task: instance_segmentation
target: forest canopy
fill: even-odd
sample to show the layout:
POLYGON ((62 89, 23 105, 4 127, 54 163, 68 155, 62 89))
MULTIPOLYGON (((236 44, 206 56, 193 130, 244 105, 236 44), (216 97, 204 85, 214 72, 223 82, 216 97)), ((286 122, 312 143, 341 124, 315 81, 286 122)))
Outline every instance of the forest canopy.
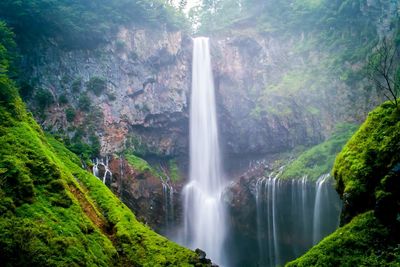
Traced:
POLYGON ((12 0, 0 1, 0 17, 5 20, 17 35, 17 40, 21 43, 27 43, 45 37, 53 38, 64 47, 71 48, 88 48, 93 47, 102 41, 105 34, 119 25, 134 23, 137 25, 149 25, 155 27, 161 27, 164 25, 172 29, 176 28, 183 29, 187 28, 187 21, 183 13, 176 9, 166 2, 162 0, 145 1, 135 0, 115 0, 111 1, 105 0, 90 1, 72 0, 32 0, 28 1, 12 0))

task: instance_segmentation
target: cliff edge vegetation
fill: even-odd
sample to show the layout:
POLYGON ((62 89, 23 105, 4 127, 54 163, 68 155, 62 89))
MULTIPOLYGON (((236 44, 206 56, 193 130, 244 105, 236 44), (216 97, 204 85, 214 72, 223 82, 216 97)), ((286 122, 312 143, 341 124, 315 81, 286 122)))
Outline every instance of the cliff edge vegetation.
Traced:
POLYGON ((400 259, 400 128, 400 111, 389 102, 386 102, 371 112, 364 123, 348 142, 336 158, 333 171, 336 182, 337 190, 343 200, 343 208, 341 216, 341 223, 342 227, 326 238, 301 257, 286 266, 398 266, 400 259))

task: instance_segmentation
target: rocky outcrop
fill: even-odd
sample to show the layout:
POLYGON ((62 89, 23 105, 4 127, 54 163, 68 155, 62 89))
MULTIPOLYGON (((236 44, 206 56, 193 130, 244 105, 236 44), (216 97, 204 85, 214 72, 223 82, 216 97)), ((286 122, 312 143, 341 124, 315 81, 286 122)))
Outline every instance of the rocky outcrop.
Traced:
POLYGON ((174 182, 161 177, 161 175, 168 176, 169 170, 163 167, 163 173, 158 176, 153 173, 149 170, 140 170, 131 165, 127 160, 122 157, 107 157, 99 161, 97 175, 113 192, 116 195, 133 211, 137 219, 158 232, 164 232, 171 222, 176 222, 180 220, 182 211, 180 203, 180 199, 179 195, 182 189, 182 184, 179 182, 174 182), (103 178, 106 171, 106 165, 110 172, 105 179, 103 178))

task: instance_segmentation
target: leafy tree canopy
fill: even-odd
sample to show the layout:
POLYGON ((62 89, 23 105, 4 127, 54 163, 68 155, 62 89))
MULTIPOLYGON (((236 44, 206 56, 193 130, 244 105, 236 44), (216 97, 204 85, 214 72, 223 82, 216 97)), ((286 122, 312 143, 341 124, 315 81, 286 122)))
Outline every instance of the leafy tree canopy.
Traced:
POLYGON ((0 18, 4 19, 17 35, 17 40, 22 43, 28 43, 38 39, 38 37, 48 37, 53 38, 59 43, 67 48, 89 48, 95 46, 102 41, 104 34, 109 31, 122 24, 135 23, 139 25, 151 25, 155 26, 165 25, 171 28, 182 28, 186 27, 186 20, 182 13, 177 10, 163 0, 142 1, 138 0, 99 0, 93 1, 71 0, 31 0, 27 1, 15 0, 2 0, 0 3, 0 18))

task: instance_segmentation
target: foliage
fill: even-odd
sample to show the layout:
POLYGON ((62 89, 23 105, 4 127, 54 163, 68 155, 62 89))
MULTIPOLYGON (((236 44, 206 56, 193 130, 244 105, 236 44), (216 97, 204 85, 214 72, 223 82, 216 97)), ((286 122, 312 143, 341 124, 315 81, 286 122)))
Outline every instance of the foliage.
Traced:
POLYGON ((0 261, 2 266, 202 266, 194 252, 180 246, 155 233, 137 221, 132 212, 98 179, 80 167, 80 159, 52 137, 46 136, 30 115, 27 114, 13 82, 4 74, 0 74, 0 229, 0 261))
POLYGON ((68 104, 68 99, 66 95, 67 94, 63 94, 59 96, 58 101, 59 103, 63 105, 68 104))
POLYGON ((400 251, 398 245, 399 233, 392 229, 388 228, 381 224, 377 218, 373 214, 373 212, 367 212, 356 217, 349 223, 324 239, 317 245, 312 248, 305 254, 299 258, 285 265, 288 267, 325 266, 396 266, 400 261, 400 251))
POLYGON ((151 167, 148 163, 148 162, 141 158, 131 154, 125 154, 125 157, 129 164, 133 166, 137 171, 142 172, 142 173, 147 172, 153 175, 158 177, 157 172, 156 170, 151 167))
POLYGON ((181 177, 178 166, 176 160, 172 159, 168 161, 169 175, 170 179, 174 182, 176 182, 180 181, 182 177, 181 177))
POLYGON ((95 47, 98 43, 103 41, 105 34, 114 30, 120 25, 133 23, 141 25, 151 25, 156 27, 165 23, 170 28, 186 28, 186 21, 183 14, 169 5, 163 0, 144 1, 136 0, 117 0, 109 1, 103 0, 92 2, 93 1, 63 0, 58 1, 46 0, 32 0, 28 1, 10 0, 5 0, 0 2, 0 18, 3 18, 14 30, 20 43, 28 45, 32 42, 45 38, 52 38, 62 45, 67 48, 90 48, 95 47))
POLYGON ((65 110, 66 118, 68 122, 73 122, 76 116, 76 112, 74 108, 70 107, 65 110))
POLYGON ((14 33, 9 29, 5 23, 5 22, 0 20, 0 75, 5 74, 11 75, 15 74, 15 69, 13 69, 13 64, 17 56, 16 49, 16 45, 14 41, 14 33))
POLYGON ((384 209, 399 209, 400 185, 399 173, 400 159, 400 112, 390 102, 386 102, 371 112, 366 121, 348 142, 336 158, 333 170, 333 173, 336 180, 337 190, 344 200, 344 209, 342 215, 342 222, 347 222, 356 215, 367 210, 376 208, 379 215, 388 216, 379 218, 385 220, 396 220, 393 217, 393 212, 380 212, 384 209))
POLYGON ((93 77, 87 82, 86 86, 88 91, 92 91, 96 96, 100 96, 107 88, 107 84, 106 80, 100 77, 93 77))
POLYGON ((39 108, 39 111, 43 111, 52 104, 54 103, 54 98, 52 94, 49 90, 45 89, 40 89, 36 91, 34 98, 38 108, 39 108))
POLYGON ((91 101, 88 95, 86 94, 82 94, 79 99, 78 106, 78 108, 82 111, 90 111, 91 107, 91 101))
POLYGON ((67 148, 73 152, 77 155, 79 155, 82 160, 87 161, 96 157, 100 154, 100 142, 98 137, 93 133, 92 132, 90 136, 89 134, 89 138, 85 138, 86 133, 85 132, 82 128, 78 128, 75 133, 73 137, 73 138, 70 139, 64 138, 64 142, 67 148))
POLYGON ((305 175, 312 181, 316 180, 323 174, 329 173, 333 166, 336 156, 341 150, 344 145, 357 129, 357 125, 343 123, 336 126, 336 128, 332 135, 324 142, 313 147, 300 154, 296 159, 287 166, 281 176, 281 178, 287 179, 288 178, 297 178, 299 179, 305 175))

